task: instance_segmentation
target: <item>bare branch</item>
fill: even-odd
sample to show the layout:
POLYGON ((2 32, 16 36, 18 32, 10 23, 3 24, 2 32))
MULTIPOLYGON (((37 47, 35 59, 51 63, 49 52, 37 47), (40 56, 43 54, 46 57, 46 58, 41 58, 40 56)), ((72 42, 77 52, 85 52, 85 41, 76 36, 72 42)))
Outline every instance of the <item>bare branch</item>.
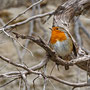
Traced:
MULTIPOLYGON (((30 74, 27 71, 20 71, 20 72, 17 71, 8 72, 8 73, 0 74, 0 78, 3 78, 3 77, 17 77, 17 76, 20 76, 21 73, 24 73, 24 74, 30 74), (22 72, 20 73, 20 72, 22 72)), ((31 68, 29 68, 29 69, 34 71, 35 70, 41 69, 44 65, 47 64, 48 61, 48 58, 46 58, 40 62, 39 64, 36 65, 31 67, 31 68)), ((6 58, 5 58, 6 57, 0 56, 1 57, 1 59, 7 59, 3 61, 9 62, 9 61, 13 61, 6 58), (9 60, 9 61, 8 60, 9 60)))
POLYGON ((80 26, 80 27, 83 31, 88 37, 89 38, 90 38, 90 34, 83 24, 82 24, 80 20, 78 20, 78 22, 80 26))
POLYGON ((69 24, 71 20, 72 21, 75 15, 76 16, 80 16, 84 10, 90 7, 90 0, 76 0, 72 1, 74 0, 70 0, 64 3, 64 4, 59 6, 54 13, 54 21, 53 22, 55 26, 59 25, 58 26, 60 25, 60 27, 65 27, 66 25, 66 28, 69 24))
MULTIPOLYGON (((72 36, 69 31, 70 29, 70 23, 72 26, 72 23, 74 19, 74 17, 78 17, 85 11, 83 10, 88 10, 86 9, 90 8, 90 0, 68 0, 68 1, 64 3, 64 4, 59 6, 54 13, 53 21, 53 25, 56 26, 58 26, 64 28, 71 37, 74 45, 75 47, 76 53, 78 53, 80 49, 80 48, 77 44, 73 37, 72 36)), ((87 71, 87 61, 83 62, 84 59, 83 58, 85 58, 84 55, 87 53, 85 53, 82 55, 79 54, 79 56, 84 56, 82 57, 78 57, 77 60, 78 62, 80 59, 81 58, 83 59, 82 60, 79 64, 76 64, 77 62, 73 63, 80 67, 82 69, 87 71)), ((81 39, 79 35, 79 32, 77 32, 78 34, 78 38, 79 42, 78 40, 80 46, 81 46, 81 42, 82 44, 81 39)), ((90 60, 90 56, 88 59, 89 54, 87 57, 88 60, 90 60)), ((82 51, 84 52, 83 49, 82 51)), ((74 62, 74 58, 73 61, 74 62)))
POLYGON ((90 55, 86 55, 82 57, 75 59, 73 59, 70 61, 69 62, 65 61, 57 56, 53 50, 51 50, 51 49, 41 38, 37 39, 33 38, 35 37, 30 36, 26 36, 18 34, 14 32, 14 34, 17 35, 15 36, 19 38, 19 37, 23 39, 30 39, 31 40, 43 48, 50 56, 49 58, 55 62, 61 65, 66 65, 67 64, 72 66, 72 65, 83 62, 85 61, 85 63, 87 59, 88 61, 90 59, 90 55))
POLYGON ((49 55, 51 56, 49 56, 50 58, 51 59, 55 62, 62 65, 66 65, 67 63, 67 62, 57 56, 54 50, 50 50, 52 49, 48 46, 49 45, 45 43, 44 40, 43 41, 40 37, 36 38, 32 37, 34 36, 26 36, 18 34, 14 32, 13 32, 16 36, 17 38, 21 37, 19 38, 26 39, 30 39, 31 40, 43 48, 48 54, 49 55))
POLYGON ((6 32, 4 28, 2 30, 4 33, 6 35, 11 39, 16 41, 21 47, 25 49, 33 56, 33 54, 30 50, 25 47, 15 38, 6 32))
POLYGON ((25 90, 30 90, 30 85, 29 85, 25 74, 21 73, 21 76, 25 84, 25 86, 24 84, 25 90))
POLYGON ((77 42, 80 47, 82 47, 82 40, 80 36, 80 32, 79 27, 78 18, 74 17, 74 24, 75 22, 74 30, 77 42))
POLYGON ((56 81, 64 84, 69 86, 80 87, 90 86, 90 83, 85 82, 81 83, 74 83, 68 82, 64 80, 57 78, 53 76, 45 76, 48 78, 52 79, 56 81))
MULTIPOLYGON (((90 86, 90 84, 86 82, 82 83, 71 83, 57 78, 56 77, 44 75, 45 77, 55 80, 59 82, 70 86, 79 87, 90 86)), ((31 73, 38 74, 39 76, 39 74, 42 75, 41 73, 36 73, 38 72, 32 71, 30 68, 30 71, 29 71, 27 69, 26 67, 19 64, 16 64, 12 62, 8 59, 4 57, 0 56, 0 58, 9 63, 15 66, 22 68, 26 70, 24 73, 30 74, 31 73), (27 72, 29 72, 31 72, 29 73, 27 72)), ((31 68, 33 69, 35 69, 35 67, 31 68)), ((71 63, 75 63, 77 62, 73 62, 71 63)), ((10 73, 9 75, 11 75, 10 73)), ((89 57, 90 59, 90 56, 89 57)), ((84 57, 84 59, 85 59, 85 58, 84 57)), ((18 76, 18 73, 17 74, 18 76)), ((1 77, 1 76, 0 75, 0 77, 1 77)))
POLYGON ((27 73, 39 74, 40 74, 42 73, 38 72, 28 69, 25 65, 19 64, 17 64, 13 62, 9 59, 5 57, 1 56, 0 57, 1 59, 8 63, 20 68, 22 68, 27 71, 29 72, 27 73))
POLYGON ((17 45, 16 41, 13 39, 12 42, 13 40, 13 44, 16 49, 18 57, 20 62, 22 63, 22 59, 20 54, 21 52, 18 46, 17 45))
MULTIPOLYGON (((54 50, 52 50, 49 46, 42 38, 38 37, 37 38, 32 36, 29 36, 21 35, 17 33, 13 32, 16 36, 17 37, 15 38, 10 35, 4 30, 9 29, 10 29, 24 24, 35 19, 45 17, 45 16, 54 14, 54 20, 53 22, 55 26, 60 25, 61 27, 68 28, 69 26, 70 21, 72 21, 74 17, 74 16, 78 16, 82 14, 82 12, 88 8, 89 6, 90 8, 90 0, 69 0, 65 3, 57 8, 56 11, 48 12, 49 13, 40 14, 33 16, 21 22, 15 24, 9 25, 11 22, 28 11, 29 9, 38 4, 43 0, 41 0, 33 4, 25 10, 18 15, 12 19, 0 29, 1 32, 2 30, 5 34, 6 35, 12 39, 16 40, 17 42, 17 39, 16 38, 26 39, 33 41, 35 43, 41 47, 46 51, 47 55, 47 57, 45 57, 45 59, 38 64, 30 68, 29 69, 26 65, 20 64, 19 64, 12 62, 14 60, 11 60, 1 55, 0 54, 0 59, 14 66, 25 70, 19 71, 21 72, 17 71, 14 71, 2 74, 0 74, 0 78, 5 78, 3 77, 9 78, 13 77, 17 78, 18 77, 22 78, 22 80, 23 80, 25 84, 24 84, 26 88, 24 89, 29 89, 28 86, 28 84, 26 76, 32 74, 38 75, 42 75, 45 81, 44 83, 44 87, 43 89, 45 90, 46 86, 46 80, 48 79, 52 79, 58 82, 66 85, 71 86, 75 88, 80 87, 90 86, 90 83, 85 82, 81 83, 73 83, 65 81, 53 76, 49 76, 45 74, 47 73, 42 73, 38 71, 35 70, 38 70, 46 65, 49 59, 50 59, 54 62, 59 65, 63 65, 63 66, 67 65, 71 66, 80 64, 79 65, 81 65, 83 63, 85 63, 85 69, 83 69, 87 71, 87 63, 90 59, 90 55, 85 55, 85 53, 81 56, 80 56, 75 59, 69 60, 71 61, 66 61, 62 59, 56 54, 54 50)), ((75 44, 74 38, 73 40, 73 36, 72 38, 72 39, 75 44)), ((27 50, 28 50, 27 47, 23 47, 27 50)), ((5 85, 2 86, 4 86, 8 84, 7 82, 5 85)), ((10 84, 13 80, 9 82, 10 84)), ((80 45, 81 47, 81 43, 80 41, 80 45)), ((88 70, 89 71, 90 73, 90 70, 88 70)), ((19 41, 18 43, 20 43, 19 41)), ((80 48, 79 49, 80 51, 80 48)))
MULTIPOLYGON (((29 34, 27 35, 31 36, 33 32, 34 24, 34 20, 33 19, 30 23, 30 25, 29 34)), ((23 49, 22 51, 21 58, 23 58, 26 52, 26 49, 23 49)), ((35 8, 36 10, 35 6, 33 6, 32 11, 32 16, 36 15, 35 14, 35 8)), ((25 42, 25 46, 27 49, 29 42, 28 38, 25 42)), ((32 3, 34 3, 34 0, 32 0, 32 3)))
MULTIPOLYGON (((54 11, 52 11, 47 13, 46 13, 33 16, 21 22, 14 24, 4 27, 4 29, 4 30, 12 28, 16 28, 14 27, 22 25, 32 20, 39 18, 45 17, 45 16, 53 14, 54 11)), ((3 29, 2 27, 0 30, 1 32, 3 29)))
POLYGON ((25 10, 12 19, 6 24, 2 27, 5 27, 17 18, 26 13, 29 9, 43 1, 44 0, 41 0, 35 3, 30 6, 25 10))
POLYGON ((3 27, 5 25, 4 21, 0 18, 0 22, 2 25, 3 27))
POLYGON ((18 79, 19 78, 16 78, 7 82, 3 85, 0 86, 0 88, 4 87, 5 86, 18 79))

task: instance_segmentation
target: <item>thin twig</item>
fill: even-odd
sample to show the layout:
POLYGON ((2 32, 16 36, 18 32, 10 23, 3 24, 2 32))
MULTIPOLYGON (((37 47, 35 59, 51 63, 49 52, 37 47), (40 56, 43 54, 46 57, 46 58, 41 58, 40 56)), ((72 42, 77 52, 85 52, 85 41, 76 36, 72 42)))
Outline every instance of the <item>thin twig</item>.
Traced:
MULTIPOLYGON (((34 24, 34 20, 33 19, 30 23, 30 25, 29 34, 27 35, 31 36, 33 32, 34 24)), ((21 54, 21 58, 23 58, 26 52, 26 49, 23 49, 21 54)), ((27 39, 25 42, 25 48, 27 48, 30 40, 27 39)), ((33 6, 32 11, 32 16, 36 15, 35 14, 35 6, 33 6)), ((34 3, 33 0, 32 1, 32 3, 34 3)))
POLYGON ((22 59, 20 53, 21 55, 21 52, 18 46, 17 45, 15 40, 11 40, 13 41, 13 44, 16 49, 17 53, 20 63, 22 63, 22 59))
POLYGON ((25 84, 24 87, 25 85, 25 90, 30 90, 30 85, 29 85, 27 80, 25 74, 23 74, 21 73, 22 78, 25 84))
MULTIPOLYGON (((21 72, 16 71, 11 71, 13 72, 3 73, 5 74, 0 74, 0 78, 2 78, 7 77, 5 78, 12 77, 16 77, 21 74, 20 73, 20 72, 24 73, 25 74, 30 74, 26 71, 19 71, 21 72)), ((33 70, 38 70, 42 68, 46 63, 47 65, 48 59, 49 58, 46 58, 39 63, 40 64, 35 65, 28 69, 33 70)), ((7 62, 13 61, 11 60, 7 61, 8 59, 2 56, 0 56, 1 59, 3 59, 1 60, 6 59, 7 62)))
POLYGON ((77 42, 80 47, 82 47, 82 40, 81 39, 79 27, 78 18, 75 17, 74 19, 75 27, 74 25, 74 30, 77 42))
MULTIPOLYGON (((44 28, 42 23, 41 22, 41 18, 40 18, 36 21, 39 23, 37 23, 42 30, 43 30, 44 34, 44 38, 47 36, 46 33, 47 30, 44 28)), ((37 5, 38 10, 38 14, 41 14, 40 9, 41 11, 40 4, 37 5)))
POLYGON ((34 42, 38 45, 42 47, 48 54, 49 56, 50 54, 50 59, 54 60, 52 61, 59 63, 57 64, 65 65, 68 63, 62 59, 58 57, 54 50, 51 49, 48 45, 49 44, 46 44, 44 40, 42 38, 38 37, 37 39, 32 36, 26 36, 18 34, 14 32, 13 32, 16 36, 17 38, 21 37, 19 38, 25 39, 29 39, 34 42), (57 59, 56 60, 56 58, 57 58, 57 59), (59 61, 59 59, 60 59, 60 60, 59 61))
POLYGON ((53 76, 46 76, 46 77, 54 80, 61 83, 69 86, 80 87, 90 86, 90 83, 85 82, 81 83, 74 83, 68 82, 66 81, 53 76))
POLYGON ((26 36, 15 33, 13 33, 17 36, 16 37, 20 38, 19 37, 23 39, 30 39, 31 40, 43 48, 50 56, 49 58, 53 61, 61 65, 66 65, 67 64, 71 66, 81 62, 88 61, 90 59, 90 55, 86 55, 82 57, 75 59, 73 59, 68 62, 58 57, 56 53, 52 50, 51 49, 44 41, 43 39, 39 38, 37 39, 31 36, 26 36))
POLYGON ((0 18, 0 22, 2 25, 3 27, 5 24, 4 22, 3 19, 0 18))
MULTIPOLYGON (((46 90, 47 80, 46 76, 44 79, 44 81, 43 90, 46 90)), ((46 74, 46 66, 45 64, 43 72, 45 76, 46 74)))
POLYGON ((50 75, 51 75, 56 65, 55 63, 51 70, 50 75))
POLYGON ((78 21, 79 25, 82 30, 88 37, 90 40, 90 34, 86 28, 85 27, 79 19, 78 21))
POLYGON ((6 66, 7 68, 7 64, 3 65, 5 66, 0 67, 0 71, 4 69, 6 66))
POLYGON ((43 1, 44 0, 41 0, 33 4, 26 9, 22 12, 12 19, 6 24, 2 27, 5 27, 17 18, 26 13, 29 9, 43 1))
MULTIPOLYGON (((71 86, 79 87, 90 86, 90 83, 85 82, 83 83, 73 83, 62 80, 53 76, 48 76, 44 75, 46 77, 57 81, 64 84, 71 86)), ((0 56, 0 58, 9 63, 13 65, 24 69, 27 70, 25 73, 28 73, 28 68, 25 67, 25 66, 11 62, 12 61, 4 57, 0 56)), ((30 72, 29 75, 31 73, 39 75, 42 75, 41 73, 33 71, 30 69, 29 72, 30 72)), ((35 69, 34 67, 33 69, 35 69)))
POLYGON ((33 82, 33 86, 34 90, 35 90, 35 83, 36 79, 40 78, 39 77, 39 75, 35 78, 34 78, 33 82))
MULTIPOLYGON (((52 11, 47 13, 46 13, 33 16, 21 22, 15 24, 9 25, 5 27, 4 28, 4 30, 16 27, 17 26, 23 25, 24 24, 32 20, 39 18, 45 17, 45 16, 53 14, 54 11, 52 11)), ((0 30, 1 32, 3 29, 2 27, 0 30)))
POLYGON ((3 29, 2 31, 5 33, 3 34, 5 34, 9 37, 11 38, 9 39, 15 40, 21 47, 25 49, 33 56, 33 54, 30 50, 26 48, 15 38, 6 32, 4 28, 3 29))
POLYGON ((14 78, 14 79, 7 82, 3 85, 0 86, 0 88, 4 87, 5 86, 18 79, 19 78, 14 78))
POLYGON ((1 59, 8 63, 20 68, 22 68, 27 71, 29 72, 27 73, 31 73, 36 74, 38 75, 42 73, 31 70, 24 65, 20 64, 17 64, 13 62, 9 59, 2 56, 0 56, 1 59))
POLYGON ((20 77, 19 84, 19 90, 23 90, 21 89, 22 85, 21 87, 22 83, 22 79, 20 77))
POLYGON ((49 80, 50 84, 53 86, 54 90, 57 90, 53 83, 52 84, 51 80, 49 80))

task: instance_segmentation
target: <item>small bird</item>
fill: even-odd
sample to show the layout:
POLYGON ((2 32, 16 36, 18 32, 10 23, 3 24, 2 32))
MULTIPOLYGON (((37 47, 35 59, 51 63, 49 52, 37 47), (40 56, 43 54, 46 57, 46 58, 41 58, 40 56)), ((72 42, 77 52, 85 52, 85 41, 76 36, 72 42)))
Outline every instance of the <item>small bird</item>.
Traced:
MULTIPOLYGON (((55 50, 59 57, 67 61, 69 61, 72 57, 72 52, 74 51, 76 57, 76 55, 75 48, 72 40, 70 36, 66 30, 65 29, 61 27, 57 27, 53 26, 51 30, 51 35, 49 43, 51 48, 55 50)), ((68 70, 69 68, 69 67, 67 64, 65 67, 65 70, 68 70)))

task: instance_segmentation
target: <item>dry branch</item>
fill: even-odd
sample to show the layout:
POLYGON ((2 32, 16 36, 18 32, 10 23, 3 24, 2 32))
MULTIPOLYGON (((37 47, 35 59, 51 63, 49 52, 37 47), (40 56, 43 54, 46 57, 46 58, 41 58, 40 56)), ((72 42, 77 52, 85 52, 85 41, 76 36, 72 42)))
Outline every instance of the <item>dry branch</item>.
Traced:
POLYGON ((20 64, 15 63, 13 62, 9 59, 5 57, 1 56, 0 55, 1 60, 3 60, 8 63, 12 65, 23 69, 27 71, 28 71, 28 73, 38 74, 39 76, 40 73, 29 69, 27 66, 20 64))
POLYGON ((19 71, 13 71, 8 73, 0 74, 0 78, 4 78, 4 77, 7 77, 8 78, 8 77, 17 77, 20 76, 20 72, 24 74, 26 74, 26 75, 32 73, 32 69, 33 71, 38 70, 40 69, 47 64, 48 61, 48 58, 46 58, 43 60, 39 64, 35 65, 30 68, 27 68, 25 65, 17 64, 12 62, 13 60, 11 60, 1 55, 0 55, 0 59, 1 59, 7 62, 7 63, 14 65, 14 66, 19 67, 27 71, 21 71, 19 72, 19 71), (29 70, 29 69, 31 69, 29 70), (25 69, 26 68, 26 69, 25 69), (28 70, 27 69, 28 69, 28 70), (30 71, 31 71, 31 72, 30 71), (28 73, 29 72, 29 73, 28 73))
MULTIPOLYGON (((76 65, 81 63, 85 63, 85 62, 90 60, 90 55, 85 55, 81 57, 74 59, 72 59, 72 60, 68 62, 63 60, 64 59, 59 58, 55 52, 56 51, 50 50, 52 49, 48 46, 49 45, 45 43, 40 37, 38 38, 36 38, 32 36, 26 36, 18 34, 14 32, 13 32, 16 36, 18 38, 27 39, 31 40, 43 48, 48 54, 48 58, 50 59, 59 65, 60 63, 60 65, 64 65, 65 67, 66 64, 70 66, 75 65, 76 63, 76 65)), ((86 70, 87 72, 87 69, 86 70)))
POLYGON ((36 5, 43 1, 44 0, 41 0, 33 4, 26 9, 22 12, 12 19, 6 24, 2 27, 5 27, 13 21, 19 17, 24 14, 30 9, 36 5))
MULTIPOLYGON (((72 24, 73 19, 74 21, 74 17, 79 17, 86 9, 87 11, 89 7, 90 9, 90 0, 69 0, 62 5, 58 7, 54 13, 53 21, 53 25, 56 26, 58 26, 64 28, 70 35, 76 48, 78 54, 78 48, 77 44, 70 33, 69 33, 70 25, 71 24, 72 24)), ((84 61, 86 62, 81 62, 78 64, 77 65, 82 69, 87 71, 87 67, 88 69, 87 65, 88 61, 84 61)), ((84 53, 83 57, 85 55, 84 53)), ((90 58, 87 59, 90 60, 90 58)), ((84 52, 83 49, 82 51, 84 52)), ((78 58, 77 59, 79 62, 78 58)))
POLYGON ((61 83, 69 86, 77 87, 81 87, 90 86, 90 83, 85 82, 81 83, 73 83, 60 79, 53 76, 47 76, 47 78, 49 78, 61 83))
MULTIPOLYGON (((27 74, 30 74, 30 73, 37 74, 37 75, 41 75, 44 76, 47 79, 48 78, 48 79, 51 79, 54 80, 60 83, 65 84, 66 85, 75 87, 76 89, 77 87, 85 87, 85 86, 90 86, 90 83, 84 82, 83 83, 72 83, 53 76, 49 76, 44 74, 44 73, 39 73, 39 72, 36 72, 31 70, 36 70, 38 68, 38 66, 40 66, 42 63, 40 64, 35 67, 35 66, 31 68, 27 68, 28 67, 22 66, 22 65, 14 63, 10 59, 6 58, 6 57, 0 56, 1 59, 9 63, 8 63, 13 65, 17 67, 19 67, 25 69, 26 71, 21 71, 17 73, 15 71, 14 73, 12 72, 12 73, 2 74, 2 75, 0 75, 0 79, 1 77, 11 77, 12 76, 12 73, 13 73, 13 75, 15 77, 15 76, 18 77, 18 78, 15 78, 15 80, 23 76, 22 75, 27 75, 27 74), (27 70, 27 69, 29 69, 27 70), (19 77, 18 76, 19 76, 19 77)), ((7 85, 8 83, 6 83, 3 86, 7 85)), ((10 83, 10 82, 13 82, 11 81, 9 82, 10 83)), ((46 60, 44 60, 45 62, 46 60)), ((46 63, 45 63, 44 66, 46 63)), ((1 86, 2 87, 2 86, 1 86)))
POLYGON ((39 18, 45 17, 45 16, 53 14, 54 11, 52 11, 47 13, 46 13, 33 16, 21 22, 14 24, 6 26, 6 27, 1 28, 0 31, 2 31, 3 29, 4 28, 4 31, 5 30, 9 29, 14 28, 17 26, 19 26, 27 23, 32 20, 39 18))
POLYGON ((57 25, 61 27, 68 27, 68 26, 71 20, 72 21, 74 18, 74 16, 80 16, 84 10, 88 10, 86 9, 90 8, 90 0, 69 0, 62 5, 58 7, 54 13, 54 21, 53 22, 56 27, 57 25))
MULTIPOLYGON (((17 33, 14 32, 14 34, 15 34, 17 38, 28 39, 34 42, 40 46, 46 51, 47 55, 47 57, 37 65, 30 68, 27 67, 27 66, 20 64, 15 63, 11 60, 5 57, 0 55, 0 59, 10 64, 19 68, 21 68, 25 70, 23 71, 14 71, 2 74, 0 74, 0 78, 9 77, 18 77, 24 75, 30 75, 32 72, 32 74, 41 75, 45 78, 49 78, 64 84, 75 87, 79 87, 90 86, 90 84, 86 82, 82 83, 71 83, 57 78, 53 76, 49 76, 45 75, 40 72, 36 71, 37 70, 41 68, 47 64, 48 60, 49 59, 50 59, 56 63, 60 65, 61 65, 65 66, 66 64, 70 66, 77 65, 81 67, 83 69, 87 71, 87 62, 90 61, 90 55, 85 55, 85 54, 81 56, 76 58, 77 59, 71 59, 73 60, 66 62, 68 61, 65 61, 59 57, 58 56, 55 52, 55 51, 51 49, 48 45, 49 44, 46 44, 44 40, 39 37, 36 38, 32 36, 27 36, 21 35, 17 33), (84 63, 84 68, 82 67, 83 65, 84 63)), ((13 28, 17 26, 19 26, 26 23, 30 21, 38 18, 45 17, 45 16, 54 14, 54 16, 53 23, 56 27, 57 25, 66 29, 69 31, 69 25, 75 16, 77 16, 81 15, 84 10, 87 10, 88 7, 90 7, 90 0, 69 0, 65 3, 57 8, 55 12, 54 11, 46 13, 33 16, 24 21, 14 24, 10 25, 7 25, 17 18, 22 15, 32 7, 37 4, 41 2, 43 0, 40 0, 40 1, 35 4, 35 3, 24 11, 22 12, 17 16, 8 22, 5 26, 0 29, 0 31, 3 31, 7 36, 11 38, 10 35, 9 35, 4 31, 7 29, 13 28)), ((25 76, 25 80, 24 78, 25 83, 27 83, 26 78, 25 76)), ((72 37, 73 41, 73 43, 76 44, 76 43, 72 37)), ((79 49, 80 51, 80 48, 79 49)))

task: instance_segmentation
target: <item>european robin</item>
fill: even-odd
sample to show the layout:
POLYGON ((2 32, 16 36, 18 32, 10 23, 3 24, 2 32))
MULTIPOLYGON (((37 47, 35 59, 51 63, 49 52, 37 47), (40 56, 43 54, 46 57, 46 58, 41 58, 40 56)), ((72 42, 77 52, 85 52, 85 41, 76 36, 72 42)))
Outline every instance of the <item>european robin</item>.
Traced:
MULTIPOLYGON (((61 58, 68 61, 70 60, 72 55, 71 55, 74 50, 74 47, 73 42, 70 36, 66 31, 65 29, 60 27, 54 27, 56 26, 52 27, 51 32, 50 42, 48 43, 50 43, 50 47, 55 50, 58 55, 59 57, 60 55, 60 59, 61 58)), ((66 64, 65 69, 68 70, 69 68, 68 64, 67 66, 66 64)))

